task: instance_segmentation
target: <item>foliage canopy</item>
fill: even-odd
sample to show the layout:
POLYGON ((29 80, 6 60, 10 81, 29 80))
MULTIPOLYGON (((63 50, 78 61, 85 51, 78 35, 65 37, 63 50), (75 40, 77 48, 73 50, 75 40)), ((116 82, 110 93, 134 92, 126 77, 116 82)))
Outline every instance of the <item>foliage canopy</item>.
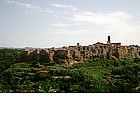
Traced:
POLYGON ((92 93, 97 92, 136 92, 140 92, 140 58, 132 58, 120 60, 114 60, 102 59, 96 58, 87 62, 83 62, 69 66, 67 65, 52 63, 48 63, 36 61, 30 62, 23 62, 21 58, 22 54, 22 51, 18 50, 2 49, 4 50, 0 50, 0 92, 39 92, 43 93, 46 92, 50 93, 61 92, 68 92, 72 93, 83 92, 87 93, 92 92, 92 93))

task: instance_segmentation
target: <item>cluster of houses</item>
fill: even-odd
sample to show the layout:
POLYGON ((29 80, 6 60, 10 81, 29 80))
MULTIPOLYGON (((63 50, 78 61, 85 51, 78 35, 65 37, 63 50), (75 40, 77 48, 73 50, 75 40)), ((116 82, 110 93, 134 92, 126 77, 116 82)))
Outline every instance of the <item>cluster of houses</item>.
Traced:
POLYGON ((106 44, 98 42, 95 44, 87 46, 83 46, 78 43, 77 44, 76 46, 63 47, 57 48, 49 48, 30 50, 25 50, 23 53, 23 57, 24 61, 29 61, 33 59, 38 59, 43 62, 52 62, 68 64, 79 63, 77 62, 87 61, 96 58, 102 58, 113 59, 117 60, 120 59, 133 57, 133 58, 137 57, 140 58, 140 47, 136 45, 131 45, 127 46, 125 45, 121 45, 121 43, 112 43, 109 35, 108 38, 108 39, 106 44))

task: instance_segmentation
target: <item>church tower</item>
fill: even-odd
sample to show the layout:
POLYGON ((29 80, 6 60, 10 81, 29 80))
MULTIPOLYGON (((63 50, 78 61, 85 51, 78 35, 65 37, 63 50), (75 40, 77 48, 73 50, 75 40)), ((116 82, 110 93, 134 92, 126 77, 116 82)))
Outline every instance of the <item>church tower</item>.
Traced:
POLYGON ((111 39, 109 35, 108 37, 107 44, 110 44, 111 43, 111 39))

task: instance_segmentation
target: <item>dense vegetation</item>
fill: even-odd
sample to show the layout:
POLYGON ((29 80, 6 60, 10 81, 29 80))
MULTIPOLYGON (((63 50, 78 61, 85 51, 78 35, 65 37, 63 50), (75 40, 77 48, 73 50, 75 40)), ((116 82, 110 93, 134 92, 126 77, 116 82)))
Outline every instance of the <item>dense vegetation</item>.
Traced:
POLYGON ((22 51, 18 50, 2 49, 0 52, 0 92, 42 92, 40 93, 47 92, 84 92, 88 93, 89 92, 128 92, 140 92, 140 58, 135 58, 119 60, 114 60, 102 59, 96 58, 90 61, 72 65, 73 66, 62 65, 64 64, 49 63, 45 63, 37 61, 27 62, 23 62, 21 58, 22 51))

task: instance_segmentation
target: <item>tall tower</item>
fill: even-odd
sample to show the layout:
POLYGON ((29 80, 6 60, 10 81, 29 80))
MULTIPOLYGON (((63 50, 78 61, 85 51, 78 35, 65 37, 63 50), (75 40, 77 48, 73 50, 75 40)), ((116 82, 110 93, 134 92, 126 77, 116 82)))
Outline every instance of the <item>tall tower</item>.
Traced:
POLYGON ((109 35, 108 37, 107 44, 110 44, 111 43, 111 39, 109 35))

